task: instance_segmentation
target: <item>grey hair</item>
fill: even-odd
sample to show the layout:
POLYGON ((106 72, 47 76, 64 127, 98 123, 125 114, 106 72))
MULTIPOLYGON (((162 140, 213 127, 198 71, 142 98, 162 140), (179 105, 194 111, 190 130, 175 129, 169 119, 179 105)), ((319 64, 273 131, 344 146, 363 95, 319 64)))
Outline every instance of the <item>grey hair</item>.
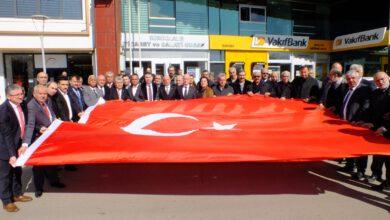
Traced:
POLYGON ((348 76, 350 76, 355 75, 360 77, 360 76, 359 72, 353 69, 349 69, 351 70, 347 71, 345 75, 348 76))
POLYGON ((116 76, 115 78, 115 82, 122 81, 123 81, 123 78, 120 76, 116 76))
POLYGON ((58 84, 54 81, 49 81, 46 86, 48 87, 52 84, 58 84))
POLYGON ((285 76, 286 75, 290 77, 291 73, 288 71, 286 70, 282 72, 281 75, 281 76, 285 76))
POLYGON ((224 73, 219 73, 217 77, 219 78, 217 79, 223 78, 221 77, 226 77, 226 74, 224 73))
POLYGON ((364 71, 364 69, 362 65, 360 64, 353 64, 350 66, 350 70, 354 70, 362 75, 363 75, 364 71))
POLYGON ((256 70, 258 69, 254 70, 253 70, 252 74, 261 73, 261 70, 256 70))
POLYGON ((109 75, 113 75, 113 72, 111 71, 107 71, 105 74, 105 76, 109 75))
POLYGON ((12 84, 6 87, 6 94, 7 96, 10 95, 11 92, 17 90, 24 90, 22 87, 16 84, 12 84))
POLYGON ((229 73, 231 71, 236 71, 237 73, 237 69, 234 67, 230 67, 229 69, 229 73))
POLYGON ((34 88, 33 92, 34 94, 38 93, 39 89, 43 89, 47 90, 47 87, 43 85, 38 85, 34 86, 34 88))

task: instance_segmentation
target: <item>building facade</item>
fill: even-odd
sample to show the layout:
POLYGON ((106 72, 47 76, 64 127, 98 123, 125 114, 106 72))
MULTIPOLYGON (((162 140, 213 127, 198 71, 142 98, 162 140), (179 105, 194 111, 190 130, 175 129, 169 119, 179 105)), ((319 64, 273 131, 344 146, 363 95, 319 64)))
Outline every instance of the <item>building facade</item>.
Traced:
POLYGON ((265 67, 278 71, 289 70, 292 78, 299 73, 299 66, 308 65, 315 71, 318 77, 324 76, 329 71, 330 61, 341 61, 346 68, 352 62, 362 63, 369 73, 388 68, 388 25, 389 21, 388 0, 381 0, 376 4, 371 4, 368 11, 361 5, 361 12, 351 10, 345 13, 346 8, 356 5, 353 1, 329 1, 325 0, 305 1, 265 0, 261 1, 197 0, 122 0, 122 30, 121 69, 134 72, 141 66, 144 70, 149 66, 154 73, 165 73, 168 66, 172 65, 186 72, 197 73, 204 68, 216 73, 226 72, 230 66, 245 69, 248 79, 253 69, 265 67), (378 28, 386 28, 382 41, 375 44, 368 43, 365 47, 377 47, 374 52, 366 52, 356 51, 356 47, 345 48, 341 50, 333 47, 334 41, 337 37, 378 28), (203 45, 209 44, 208 50, 203 47, 192 47, 190 40, 203 45), (350 19, 350 14, 359 14, 351 17, 355 17, 364 24, 360 26, 354 19, 350 19), (362 62, 360 56, 365 56, 366 61, 362 62), (204 37, 208 35, 208 42, 204 37), (346 25, 351 28, 342 28, 346 25))
POLYGON ((42 52, 41 48, 44 47, 46 68, 50 78, 52 80, 64 70, 71 74, 77 74, 86 76, 94 72, 93 63, 94 62, 93 29, 91 19, 93 15, 93 11, 89 0, 5 0, 1 0, 0 9, 0 88, 0 96, 1 102, 5 97, 4 91, 5 86, 14 83, 21 85, 26 89, 34 84, 36 73, 43 69, 42 52), (44 15, 45 17, 35 15, 44 15))

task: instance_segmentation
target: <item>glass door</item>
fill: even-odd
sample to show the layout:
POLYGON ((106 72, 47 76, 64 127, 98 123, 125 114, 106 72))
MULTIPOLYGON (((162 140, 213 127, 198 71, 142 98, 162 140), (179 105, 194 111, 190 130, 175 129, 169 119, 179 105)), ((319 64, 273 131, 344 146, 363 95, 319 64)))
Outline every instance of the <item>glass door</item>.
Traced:
POLYGON ((28 88, 34 85, 34 62, 33 55, 31 54, 6 54, 4 55, 5 61, 6 83, 8 85, 13 84, 17 84, 23 87, 24 87, 25 91, 28 91, 28 88))

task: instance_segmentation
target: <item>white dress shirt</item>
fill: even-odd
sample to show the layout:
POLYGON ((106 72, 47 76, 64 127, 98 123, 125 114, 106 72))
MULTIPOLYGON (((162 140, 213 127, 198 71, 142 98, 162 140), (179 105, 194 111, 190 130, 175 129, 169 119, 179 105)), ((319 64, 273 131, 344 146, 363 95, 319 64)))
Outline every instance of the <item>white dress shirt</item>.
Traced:
POLYGON ((138 88, 139 84, 135 85, 137 86, 132 86, 131 89, 133 97, 134 96, 136 95, 136 92, 138 88))
POLYGON ((11 105, 15 113, 15 114, 17 117, 19 124, 20 128, 24 127, 23 126, 22 123, 22 119, 25 123, 25 117, 23 112, 22 117, 24 118, 21 118, 18 110, 18 106, 13 103, 10 101, 9 102, 11 105))
POLYGON ((118 98, 121 100, 122 100, 122 89, 117 89, 118 98))
POLYGON ((73 116, 73 114, 71 104, 70 99, 68 95, 68 94, 63 93, 61 90, 58 90, 64 98, 66 102, 69 113, 69 120, 72 120, 73 116))

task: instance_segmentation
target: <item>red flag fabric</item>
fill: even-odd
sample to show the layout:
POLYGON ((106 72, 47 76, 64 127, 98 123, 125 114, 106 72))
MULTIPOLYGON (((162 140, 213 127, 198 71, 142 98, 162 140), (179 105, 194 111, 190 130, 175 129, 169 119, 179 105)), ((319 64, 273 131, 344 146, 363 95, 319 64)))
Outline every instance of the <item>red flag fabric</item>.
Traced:
POLYGON ((259 96, 232 96, 214 98, 179 101, 136 102, 112 101, 90 108, 81 120, 84 124, 56 121, 48 129, 28 150, 23 156, 18 159, 17 165, 39 165, 142 162, 233 162, 266 161, 310 161, 373 154, 390 155, 390 141, 367 129, 351 125, 328 112, 317 108, 315 104, 308 104, 298 100, 283 100, 259 96))

